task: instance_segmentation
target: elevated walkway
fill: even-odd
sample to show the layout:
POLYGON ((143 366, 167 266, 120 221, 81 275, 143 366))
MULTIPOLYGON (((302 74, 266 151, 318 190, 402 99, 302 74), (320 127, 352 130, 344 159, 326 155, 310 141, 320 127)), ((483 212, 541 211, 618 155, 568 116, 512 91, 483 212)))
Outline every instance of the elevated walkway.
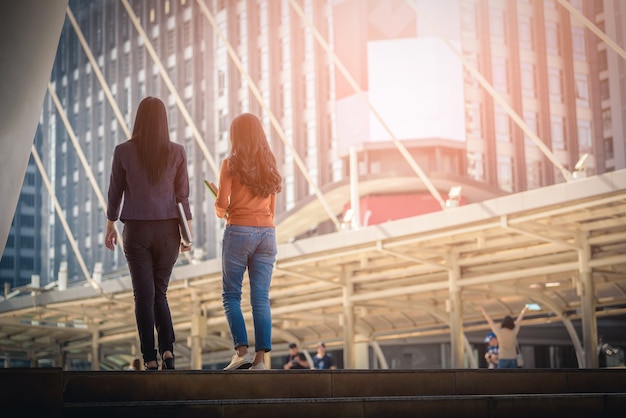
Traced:
POLYGON ((469 370, 382 370, 286 371, 282 370, 248 371, 94 372, 65 372, 60 369, 2 369, 0 373, 0 389, 3 395, 2 416, 11 417, 143 417, 337 417, 347 418, 394 417, 547 417, 623 417, 626 410, 626 369, 569 369, 469 370))

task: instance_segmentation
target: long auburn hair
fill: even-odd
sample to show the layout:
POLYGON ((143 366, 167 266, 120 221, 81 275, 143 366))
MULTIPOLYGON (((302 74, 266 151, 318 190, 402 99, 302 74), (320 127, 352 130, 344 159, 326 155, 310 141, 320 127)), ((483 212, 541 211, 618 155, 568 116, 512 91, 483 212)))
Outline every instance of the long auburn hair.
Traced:
POLYGON ((165 171, 171 147, 166 109, 164 103, 159 99, 154 97, 148 96, 141 101, 138 107, 135 119, 133 131, 131 139, 137 143, 140 161, 147 174, 149 180, 152 185, 158 182, 165 171))
POLYGON ((229 167, 231 174, 239 178, 242 183, 251 189, 255 196, 267 197, 281 191, 282 178, 278 171, 275 157, 270 148, 261 123, 258 117, 250 113, 242 113, 231 122, 230 131, 231 152, 229 159, 229 167))
POLYGON ((512 317, 507 315, 507 316, 504 317, 501 323, 501 328, 507 328, 513 330, 515 327, 515 323, 512 317))

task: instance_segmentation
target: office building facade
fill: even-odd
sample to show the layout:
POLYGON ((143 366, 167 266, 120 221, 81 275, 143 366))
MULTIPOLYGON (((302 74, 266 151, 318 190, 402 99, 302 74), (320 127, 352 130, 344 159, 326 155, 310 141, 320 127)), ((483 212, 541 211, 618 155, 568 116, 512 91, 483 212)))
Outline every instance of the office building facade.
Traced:
MULTIPOLYGON (((219 255, 222 223, 214 217, 211 197, 202 186, 202 179, 216 180, 219 163, 229 153, 228 126, 235 114, 248 111, 261 116, 283 173, 284 186, 277 202, 277 214, 289 214, 314 197, 316 189, 327 189, 348 180, 350 147, 357 149, 358 175, 409 179, 410 186, 392 192, 381 188, 361 197, 361 218, 372 224, 440 209, 395 144, 399 142, 445 195, 450 183, 464 186, 463 203, 563 182, 563 175, 528 133, 538 137, 559 164, 571 171, 584 153, 589 153, 585 168, 587 175, 626 167, 624 145, 624 60, 556 0, 501 1, 465 0, 441 2, 363 1, 252 1, 130 0, 126 2, 70 1, 70 7, 81 35, 67 18, 50 82, 61 106, 48 94, 42 111, 43 160, 84 265, 91 273, 101 261, 105 275, 126 268, 121 251, 109 252, 103 246, 105 217, 94 182, 105 199, 113 147, 126 139, 139 101, 148 94, 162 98, 168 107, 172 140, 185 145, 188 157, 196 246, 195 258, 211 258, 219 255), (121 115, 123 123, 111 104, 88 54, 92 54, 121 115), (472 73, 473 67, 501 98, 494 97, 472 73), (93 175, 93 182, 85 171, 79 154, 83 153, 93 175), (514 122, 509 111, 518 114, 526 127, 514 122)), ((42 199, 42 281, 55 280, 62 262, 67 262, 70 281, 82 280, 83 271, 51 199, 42 199)), ((623 7, 619 1, 571 1, 571 5, 619 43, 624 44, 623 7)), ((292 239, 332 231, 332 222, 324 221, 308 230, 294 230, 292 239)), ((343 211, 334 214, 341 217, 351 205, 348 196, 343 211)))
MULTIPOLYGON (((19 198, 5 247, 0 262, 0 281, 4 295, 9 294, 12 289, 41 283, 41 265, 43 257, 42 250, 42 244, 44 240, 41 233, 43 217, 40 212, 45 194, 37 166, 31 155, 28 162, 19 198)), ((41 153, 42 141, 42 132, 38 129, 33 144, 38 153, 41 153)))

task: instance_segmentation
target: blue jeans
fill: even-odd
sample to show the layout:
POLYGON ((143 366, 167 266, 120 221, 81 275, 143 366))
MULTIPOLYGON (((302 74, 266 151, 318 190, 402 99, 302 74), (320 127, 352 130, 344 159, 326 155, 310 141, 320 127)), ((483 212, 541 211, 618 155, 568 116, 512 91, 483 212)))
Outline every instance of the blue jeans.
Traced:
POLYGON ((227 225, 224 231, 222 252, 223 302, 225 313, 233 339, 235 349, 240 346, 249 346, 247 333, 244 319, 241 309, 242 286, 244 274, 247 268, 250 284, 250 295, 254 328, 255 342, 255 351, 263 351, 267 352, 271 350, 271 315, 269 299, 269 291, 277 250, 275 231, 274 227, 258 227, 234 225, 227 225))
POLYGON ((146 363, 156 359, 154 332, 156 326, 158 337, 158 350, 161 355, 166 351, 173 351, 173 345, 175 338, 171 315, 166 295, 173 267, 179 255, 180 241, 180 235, 177 218, 172 220, 138 221, 125 221, 123 231, 124 251, 131 277, 133 289, 135 306, 135 314, 143 358, 146 363))
POLYGON ((498 369, 513 369, 517 368, 517 360, 515 359, 499 359, 498 362, 498 369))

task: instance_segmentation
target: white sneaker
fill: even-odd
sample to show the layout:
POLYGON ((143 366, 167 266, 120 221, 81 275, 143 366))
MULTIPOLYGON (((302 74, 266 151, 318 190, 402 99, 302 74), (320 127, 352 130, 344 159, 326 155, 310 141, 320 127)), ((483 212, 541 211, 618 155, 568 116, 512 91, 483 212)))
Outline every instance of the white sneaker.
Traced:
POLYGON ((252 364, 252 356, 248 353, 240 357, 236 354, 234 354, 231 361, 229 365, 224 368, 223 370, 246 369, 250 368, 252 364))
POLYGON ((265 363, 259 363, 255 365, 254 364, 248 369, 250 370, 265 370, 265 363))

